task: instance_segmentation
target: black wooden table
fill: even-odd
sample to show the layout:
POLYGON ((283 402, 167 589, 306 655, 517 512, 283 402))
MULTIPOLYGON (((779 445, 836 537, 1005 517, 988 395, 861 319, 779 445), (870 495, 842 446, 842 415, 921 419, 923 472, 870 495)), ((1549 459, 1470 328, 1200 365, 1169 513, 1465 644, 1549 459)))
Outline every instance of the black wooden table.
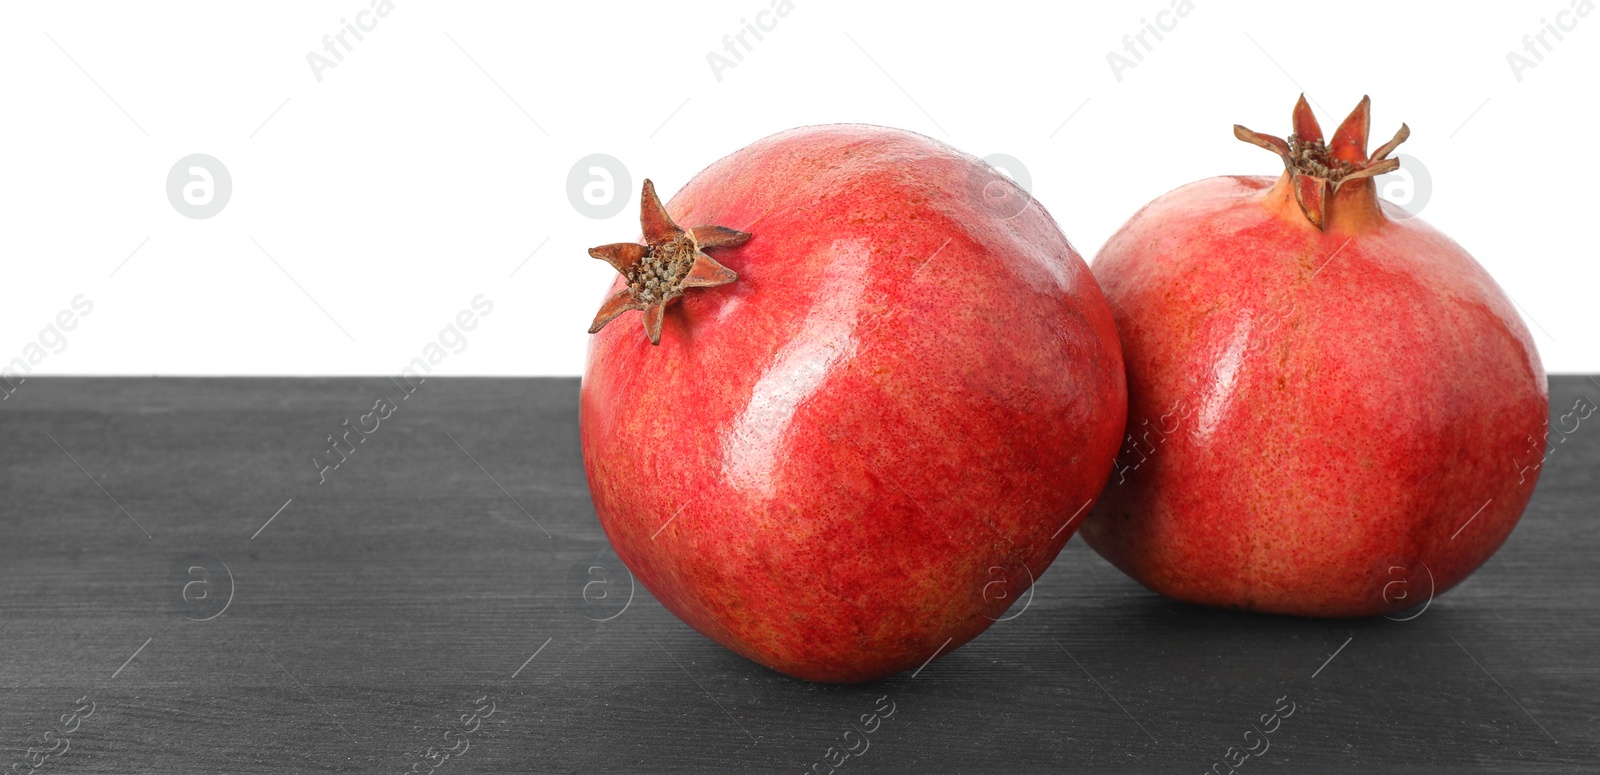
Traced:
MULTIPOLYGON (((587 494, 579 453, 576 379, 430 379, 402 400, 401 386, 387 379, 27 379, 0 406, 0 771, 31 758, 42 772, 277 772, 736 771, 829 772, 829 746, 856 749, 837 771, 1220 772, 1251 750, 1236 772, 1600 772, 1600 479, 1600 415, 1552 444, 1533 503, 1503 550, 1459 589, 1396 619, 1320 621, 1225 613, 1170 602, 1143 590, 1075 540, 1037 584, 1033 599, 972 643, 909 674, 850 688, 805 683, 750 663, 686 628, 632 581, 608 549, 587 494), (345 432, 344 421, 376 428, 333 470, 326 436, 345 432), (362 421, 381 397, 397 407, 362 421), (865 734, 861 716, 881 715, 865 734)), ((1586 377, 1552 378, 1553 418, 1581 399, 1600 404, 1600 382, 1586 377)))

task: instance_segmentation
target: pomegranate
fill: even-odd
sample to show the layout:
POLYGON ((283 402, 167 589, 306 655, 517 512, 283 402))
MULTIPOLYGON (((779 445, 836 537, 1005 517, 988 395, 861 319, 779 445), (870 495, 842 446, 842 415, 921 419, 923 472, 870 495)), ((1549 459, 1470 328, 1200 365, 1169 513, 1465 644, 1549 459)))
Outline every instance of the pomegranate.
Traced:
POLYGON ((1372 178, 1399 165, 1387 157, 1410 133, 1406 127, 1368 156, 1369 99, 1363 99, 1327 142, 1302 95, 1288 141, 1235 126, 1235 136, 1279 154, 1286 168, 1280 177, 1218 177, 1186 185, 1146 205, 1108 241, 1092 266, 1116 312, 1129 374, 1129 421, 1124 446, 1104 494, 1083 525, 1084 539, 1110 562, 1154 591, 1185 601, 1219 607, 1310 616, 1343 617, 1390 613, 1424 603, 1468 577, 1507 539, 1534 489, 1537 472, 1515 463, 1545 430, 1548 388, 1535 346, 1507 297, 1465 250, 1438 231, 1377 197, 1372 178))
POLYGON ((1048 214, 1023 191, 983 162, 920 135, 868 125, 799 128, 771 136, 716 162, 692 179, 664 209, 647 180, 642 195, 643 244, 610 244, 590 251, 620 272, 595 323, 579 405, 585 467, 599 520, 620 558, 664 606, 699 632, 752 660, 801 679, 856 683, 916 667, 973 639, 1008 609, 1057 555, 1104 483, 1125 421, 1125 379, 1113 319, 1094 278, 1048 214), (627 321, 639 310, 645 335, 627 321))

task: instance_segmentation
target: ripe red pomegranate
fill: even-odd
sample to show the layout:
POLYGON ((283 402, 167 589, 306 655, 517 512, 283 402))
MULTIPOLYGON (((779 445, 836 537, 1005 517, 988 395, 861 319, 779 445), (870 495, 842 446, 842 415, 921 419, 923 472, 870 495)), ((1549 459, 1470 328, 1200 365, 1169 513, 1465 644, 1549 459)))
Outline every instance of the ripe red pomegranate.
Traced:
POLYGON ((1520 517, 1538 478, 1512 463, 1544 434, 1548 404, 1546 378, 1530 335, 1493 279, 1456 242, 1376 196, 1372 176, 1397 168, 1387 156, 1410 133, 1403 124, 1395 138, 1368 156, 1369 99, 1363 100, 1327 143, 1302 96, 1288 142, 1235 127, 1237 137, 1280 154, 1287 170, 1279 177, 1218 177, 1183 186, 1145 206, 1109 240, 1092 267, 1117 312, 1129 377, 1128 437, 1105 493, 1083 525, 1084 539, 1108 560, 1150 589, 1183 601, 1245 610, 1329 617, 1385 614, 1421 604, 1465 579, 1503 543, 1520 517))
POLYGON ((921 135, 867 125, 798 128, 766 138, 709 166, 662 208, 649 180, 643 185, 643 244, 607 245, 590 251, 621 272, 595 324, 579 405, 584 461, 598 517, 620 558, 663 605, 700 632, 750 659, 793 676, 824 682, 858 682, 916 667, 976 637, 1018 599, 1059 553, 1104 482, 1126 418, 1124 372, 1111 313, 1086 266, 1043 209, 986 164, 921 135), (628 313, 642 309, 644 334, 628 313))

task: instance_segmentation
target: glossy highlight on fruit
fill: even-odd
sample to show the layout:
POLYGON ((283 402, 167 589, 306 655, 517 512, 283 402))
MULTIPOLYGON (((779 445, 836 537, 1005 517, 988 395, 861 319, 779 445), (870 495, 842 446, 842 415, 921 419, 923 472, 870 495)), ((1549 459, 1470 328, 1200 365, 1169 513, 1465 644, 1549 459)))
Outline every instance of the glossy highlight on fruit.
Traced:
POLYGON ((793 129, 756 142, 701 171, 660 211, 649 186, 643 198, 645 244, 596 248, 619 272, 597 323, 581 392, 580 421, 585 465, 598 517, 620 558, 665 607, 703 634, 748 658, 793 676, 824 682, 861 682, 919 666, 964 644, 1001 617, 1058 555, 1105 481, 1126 419, 1124 372, 1111 313, 1087 267, 1037 201, 988 165, 926 137, 878 126, 838 125, 793 129), (697 275, 726 282, 684 283, 697 275), (629 308, 641 308, 642 334, 629 308))
POLYGON ((1253 611, 1333 617, 1387 614, 1421 605, 1466 579, 1503 543, 1519 519, 1536 484, 1537 468, 1518 464, 1543 444, 1548 405, 1546 378, 1533 342, 1506 295, 1464 249, 1426 223, 1378 199, 1372 177, 1397 166, 1387 156, 1410 133, 1406 127, 1372 154, 1366 152, 1370 104, 1365 98, 1327 142, 1302 96, 1287 141, 1235 127, 1235 136, 1279 154, 1286 169, 1278 178, 1222 176, 1184 186, 1153 201, 1130 219, 1107 243, 1092 266, 1116 312, 1130 381, 1127 432, 1107 489, 1083 525, 1084 539, 1109 561, 1152 590, 1187 602, 1253 611))

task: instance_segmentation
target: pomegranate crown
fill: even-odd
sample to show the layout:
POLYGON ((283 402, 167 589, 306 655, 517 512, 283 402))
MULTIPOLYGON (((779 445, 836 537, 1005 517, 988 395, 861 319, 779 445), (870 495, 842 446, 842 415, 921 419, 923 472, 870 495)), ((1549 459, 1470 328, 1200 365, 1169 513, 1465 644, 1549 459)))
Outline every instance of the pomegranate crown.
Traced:
POLYGON ((1240 125, 1234 125, 1234 137, 1279 154, 1290 177, 1296 200, 1307 219, 1320 230, 1326 227, 1329 201, 1345 183, 1367 179, 1399 168, 1399 160, 1387 158, 1409 135, 1410 129, 1403 123, 1393 138, 1368 155, 1366 149, 1370 126, 1370 97, 1365 96, 1334 133, 1331 140, 1325 143, 1319 125, 1303 93, 1293 111, 1293 133, 1286 139, 1257 133, 1240 125))
POLYGON ((698 226, 685 230, 674 222, 662 204, 651 181, 645 179, 641 194, 641 228, 646 244, 618 243, 591 248, 588 252, 593 257, 608 262, 625 280, 624 287, 605 301, 588 330, 590 334, 596 333, 614 319, 630 310, 641 310, 646 335, 653 346, 660 344, 666 306, 692 288, 712 287, 735 282, 739 275, 702 252, 707 249, 737 246, 749 240, 752 234, 720 226, 698 226))

